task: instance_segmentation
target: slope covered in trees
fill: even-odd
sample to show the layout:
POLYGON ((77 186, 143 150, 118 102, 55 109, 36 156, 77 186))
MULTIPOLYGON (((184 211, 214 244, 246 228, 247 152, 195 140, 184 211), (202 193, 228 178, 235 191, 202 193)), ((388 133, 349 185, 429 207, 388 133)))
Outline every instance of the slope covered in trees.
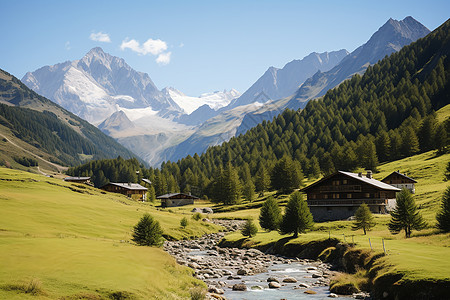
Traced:
MULTIPOLYGON (((207 195, 214 198, 217 194, 217 185, 226 185, 218 181, 225 170, 235 170, 244 186, 248 180, 248 169, 253 180, 271 174, 273 179, 273 168, 283 157, 288 157, 300 172, 309 177, 317 177, 320 173, 328 174, 337 170, 353 170, 358 167, 375 170, 379 163, 398 159, 434 149, 444 152, 448 150, 450 125, 450 120, 439 123, 434 112, 450 102, 449 75, 450 55, 450 21, 448 21, 426 37, 385 58, 372 67, 369 67, 363 76, 356 75, 350 80, 344 82, 338 87, 330 91, 321 99, 309 102, 303 111, 286 110, 272 121, 263 123, 219 146, 211 147, 202 155, 189 156, 176 162, 166 162, 161 165, 161 169, 150 169, 147 175, 155 184, 156 193, 161 194, 165 192, 188 191, 198 195, 207 195)), ((257 181, 256 187, 262 185, 257 181)))
POLYGON ((13 76, 0 69, 0 124, 10 129, 15 136, 47 153, 54 155, 55 160, 64 164, 72 165, 80 163, 84 155, 91 156, 95 159, 121 156, 129 158, 134 156, 131 152, 92 125, 31 90, 13 76))

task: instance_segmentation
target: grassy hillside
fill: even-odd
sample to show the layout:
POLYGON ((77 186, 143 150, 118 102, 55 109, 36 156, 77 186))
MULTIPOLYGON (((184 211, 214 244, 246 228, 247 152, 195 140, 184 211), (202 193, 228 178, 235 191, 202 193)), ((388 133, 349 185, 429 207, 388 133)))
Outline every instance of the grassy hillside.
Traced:
MULTIPOLYGON (((373 176, 380 180, 395 170, 406 173, 417 180, 415 198, 421 213, 429 224, 428 228, 422 231, 414 231, 411 238, 405 240, 404 231, 397 235, 392 235, 386 227, 390 219, 390 215, 376 215, 377 225, 365 236, 361 230, 351 231, 352 221, 340 221, 316 223, 314 230, 300 236, 296 239, 290 239, 275 232, 265 232, 260 230, 254 239, 244 239, 240 233, 234 233, 227 236, 227 241, 250 246, 263 247, 272 243, 303 244, 313 241, 335 238, 348 242, 354 242, 359 248, 370 248, 370 244, 375 252, 383 252, 383 239, 387 255, 378 261, 378 265, 382 267, 379 275, 402 273, 404 280, 416 281, 421 280, 450 280, 450 260, 444 258, 450 257, 450 234, 439 233, 434 227, 436 223, 435 216, 440 204, 441 197, 445 189, 450 183, 443 180, 445 167, 450 159, 450 154, 436 156, 436 151, 430 151, 422 154, 385 164, 379 167, 380 172, 373 176)), ((226 212, 217 214, 216 217, 229 217, 250 216, 257 219, 259 215, 259 209, 252 208, 247 210, 241 210, 237 212, 226 212)))
POLYGON ((165 234, 176 239, 207 233, 218 230, 216 226, 203 222, 190 221, 186 229, 180 229, 180 219, 184 216, 166 211, 160 211, 148 204, 134 202, 121 195, 106 193, 88 186, 66 183, 57 179, 0 167, 0 210, 2 214, 0 221, 0 299, 79 299, 84 297, 91 299, 113 298, 120 294, 140 298, 175 299, 189 297, 189 288, 202 283, 193 279, 190 269, 176 265, 175 261, 160 248, 134 246, 130 241, 132 228, 146 211, 160 221, 165 234))

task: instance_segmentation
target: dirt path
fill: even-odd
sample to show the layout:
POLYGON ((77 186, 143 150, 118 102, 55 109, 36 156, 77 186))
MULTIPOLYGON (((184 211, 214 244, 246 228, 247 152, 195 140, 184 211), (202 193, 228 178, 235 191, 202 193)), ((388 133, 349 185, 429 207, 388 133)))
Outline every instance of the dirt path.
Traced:
MULTIPOLYGON (((0 137, 1 137, 7 140, 10 144, 27 153, 33 156, 39 160, 43 161, 51 165, 57 169, 59 173, 60 172, 67 171, 68 169, 68 167, 64 167, 58 164, 56 164, 44 159, 37 155, 29 151, 18 145, 9 139, 4 135, 0 133, 0 137)), ((47 174, 41 171, 39 167, 38 166, 38 171, 44 175, 48 175, 47 174)))

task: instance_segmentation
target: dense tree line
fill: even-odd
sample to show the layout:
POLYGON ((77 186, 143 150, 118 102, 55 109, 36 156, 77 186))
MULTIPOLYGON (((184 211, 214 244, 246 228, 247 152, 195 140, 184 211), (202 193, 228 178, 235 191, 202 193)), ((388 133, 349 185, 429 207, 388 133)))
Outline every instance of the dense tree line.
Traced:
POLYGON ((95 187, 100 187, 110 182, 120 182, 124 183, 133 182, 140 182, 142 178, 147 178, 149 172, 144 167, 136 158, 126 160, 120 157, 113 159, 94 160, 80 166, 69 168, 67 174, 71 176, 79 176, 84 177, 89 176, 95 187))
POLYGON ((167 181, 175 181, 176 189, 216 198, 215 189, 211 189, 211 183, 217 184, 218 174, 230 165, 236 170, 242 185, 248 184, 247 167, 257 191, 262 193, 268 189, 291 190, 282 188, 275 183, 274 167, 288 157, 305 176, 316 177, 321 173, 326 175, 338 170, 353 170, 359 167, 376 170, 378 163, 395 160, 429 150, 436 149, 441 153, 448 151, 449 145, 450 120, 439 123, 434 112, 449 103, 450 95, 449 87, 450 39, 448 32, 450 23, 447 22, 428 36, 385 58, 373 66, 369 67, 363 76, 356 75, 329 92, 321 99, 309 102, 303 111, 286 110, 270 122, 264 121, 244 134, 233 138, 220 146, 211 147, 202 155, 188 156, 176 162, 166 162, 153 171, 164 175, 167 181))
POLYGON ((31 167, 38 166, 38 162, 37 160, 33 158, 21 157, 13 157, 14 160, 18 163, 22 165, 27 167, 31 167))
POLYGON ((426 37, 417 41, 368 68, 363 76, 356 75, 328 92, 323 98, 309 102, 303 111, 286 110, 271 121, 265 121, 245 133, 218 146, 208 148, 206 153, 190 155, 176 162, 163 162, 160 168, 151 168, 145 171, 147 176, 154 184, 156 196, 170 192, 190 192, 199 196, 206 196, 218 202, 229 204, 237 203, 242 195, 251 201, 253 189, 261 194, 268 190, 277 190, 283 193, 288 193, 301 186, 303 176, 313 178, 340 170, 351 171, 359 167, 376 170, 378 163, 395 160, 422 152, 436 149, 440 154, 449 150, 450 120, 439 123, 434 112, 450 102, 450 67, 450 38, 448 34, 450 22, 446 23, 426 37))

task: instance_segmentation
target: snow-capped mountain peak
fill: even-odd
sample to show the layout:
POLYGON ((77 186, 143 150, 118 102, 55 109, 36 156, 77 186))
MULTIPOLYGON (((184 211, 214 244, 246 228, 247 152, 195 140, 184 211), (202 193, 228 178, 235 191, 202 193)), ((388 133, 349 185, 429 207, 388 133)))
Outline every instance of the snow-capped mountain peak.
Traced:
POLYGON ((221 91, 217 91, 210 93, 204 93, 197 97, 188 96, 176 89, 171 87, 166 87, 161 91, 166 95, 173 99, 173 100, 186 114, 190 114, 194 111, 200 107, 204 105, 208 105, 211 109, 216 110, 226 106, 234 99, 239 97, 240 93, 234 89, 221 91))

